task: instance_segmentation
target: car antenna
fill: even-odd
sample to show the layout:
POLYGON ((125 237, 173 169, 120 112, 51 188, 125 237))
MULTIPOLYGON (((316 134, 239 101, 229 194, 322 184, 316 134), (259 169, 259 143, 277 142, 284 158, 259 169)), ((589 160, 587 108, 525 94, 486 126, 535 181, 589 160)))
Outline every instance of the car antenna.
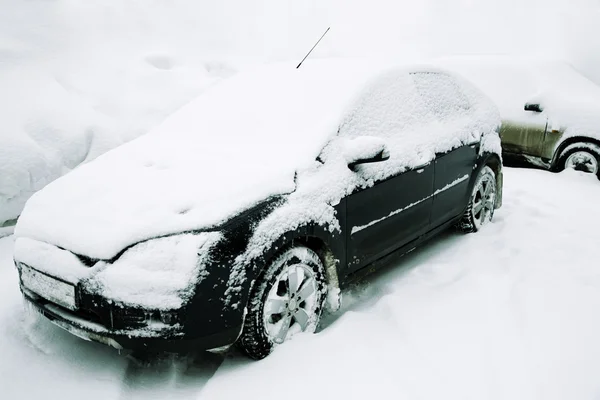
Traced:
POLYGON ((296 69, 298 69, 311 53, 323 38, 327 33, 330 29, 330 27, 328 27, 326 31, 324 33, 310 50, 302 60, 297 66, 296 69))

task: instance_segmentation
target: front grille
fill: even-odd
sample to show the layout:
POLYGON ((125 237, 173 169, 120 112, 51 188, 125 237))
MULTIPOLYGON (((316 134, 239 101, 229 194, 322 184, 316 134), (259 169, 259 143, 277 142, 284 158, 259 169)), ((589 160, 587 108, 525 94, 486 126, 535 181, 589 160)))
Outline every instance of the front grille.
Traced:
POLYGON ((24 290, 24 294, 29 301, 43 308, 46 305, 51 305, 67 312, 71 315, 82 320, 98 324, 110 330, 121 330, 141 328, 146 326, 146 322, 149 317, 148 312, 141 309, 131 308, 132 309, 117 307, 106 304, 102 307, 93 307, 89 306, 85 308, 80 308, 76 310, 68 310, 61 306, 53 302, 47 300, 28 290, 24 290))
POLYGON ((103 322, 101 316, 96 313, 92 311, 79 309, 78 311, 72 312, 74 315, 87 321, 97 323, 102 325, 106 325, 103 322))
POLYGON ((140 328, 146 326, 146 322, 147 318, 145 310, 133 308, 122 308, 116 307, 111 310, 112 317, 111 320, 111 328, 117 330, 121 329, 125 329, 140 328))

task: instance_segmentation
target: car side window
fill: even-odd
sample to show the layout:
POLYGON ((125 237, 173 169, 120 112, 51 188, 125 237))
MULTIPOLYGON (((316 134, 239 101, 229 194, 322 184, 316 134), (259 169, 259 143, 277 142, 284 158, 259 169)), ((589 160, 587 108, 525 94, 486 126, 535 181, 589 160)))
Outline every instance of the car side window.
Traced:
POLYGON ((410 74, 416 89, 423 103, 439 121, 445 121, 453 118, 457 116, 468 114, 471 107, 468 97, 463 93, 458 83, 450 76, 444 73, 432 72, 419 72, 410 74))
POLYGON ((403 133, 411 130, 417 125, 423 122, 423 109, 418 96, 408 74, 394 71, 380 77, 369 85, 367 90, 362 93, 342 122, 339 128, 339 136, 350 138, 362 136, 374 136, 392 140, 403 133))
POLYGON ((338 135, 331 141, 333 151, 345 151, 347 141, 365 136, 378 138, 384 144, 389 160, 362 165, 357 172, 360 176, 368 180, 380 181, 403 172, 426 164, 433 158, 431 149, 435 136, 430 135, 433 129, 431 124, 438 124, 435 117, 423 103, 408 72, 395 70, 381 75, 375 80, 366 85, 366 89, 359 95, 342 120, 338 130, 338 135))

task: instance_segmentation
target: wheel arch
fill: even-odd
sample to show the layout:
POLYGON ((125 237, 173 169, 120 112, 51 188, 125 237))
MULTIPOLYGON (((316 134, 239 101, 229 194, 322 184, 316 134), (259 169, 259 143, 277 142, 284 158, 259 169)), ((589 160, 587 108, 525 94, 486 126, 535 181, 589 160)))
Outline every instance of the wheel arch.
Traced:
MULTIPOLYGON (((266 269, 271 261, 290 248, 296 245, 306 246, 317 254, 324 266, 326 283, 330 294, 339 292, 341 279, 340 272, 345 262, 345 245, 342 234, 338 232, 333 233, 327 228, 317 224, 307 224, 282 235, 277 239, 259 256, 255 257, 251 260, 246 260, 245 277, 243 285, 245 287, 242 291, 239 301, 245 307, 249 300, 254 287, 261 275, 266 269)), ((340 303, 334 304, 337 296, 328 296, 327 303, 329 308, 333 310, 338 308, 340 303)))
POLYGON ((556 148, 554 152, 553 158, 551 162, 551 171, 558 171, 560 160, 562 154, 568 146, 579 143, 590 143, 595 145, 600 146, 600 140, 592 137, 586 136, 574 136, 566 139, 561 142, 556 148))

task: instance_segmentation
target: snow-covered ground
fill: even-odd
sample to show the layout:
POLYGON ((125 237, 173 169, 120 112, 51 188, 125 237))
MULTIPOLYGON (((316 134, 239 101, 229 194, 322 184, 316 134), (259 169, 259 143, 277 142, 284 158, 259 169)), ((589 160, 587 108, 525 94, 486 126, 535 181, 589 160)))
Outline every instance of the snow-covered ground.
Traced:
POLYGON ((600 271, 597 256, 600 186, 595 177, 572 171, 555 174, 544 171, 506 168, 504 206, 496 214, 494 223, 477 234, 465 235, 449 232, 345 292, 343 311, 327 317, 319 334, 299 336, 261 362, 252 362, 233 352, 228 355, 196 354, 143 368, 106 346, 82 341, 39 317, 31 316, 23 309, 12 259, 13 237, 0 239, 0 388, 3 398, 41 399, 46 398, 101 400, 151 398, 168 399, 268 399, 353 398, 441 399, 563 399, 591 400, 600 398, 600 271))

